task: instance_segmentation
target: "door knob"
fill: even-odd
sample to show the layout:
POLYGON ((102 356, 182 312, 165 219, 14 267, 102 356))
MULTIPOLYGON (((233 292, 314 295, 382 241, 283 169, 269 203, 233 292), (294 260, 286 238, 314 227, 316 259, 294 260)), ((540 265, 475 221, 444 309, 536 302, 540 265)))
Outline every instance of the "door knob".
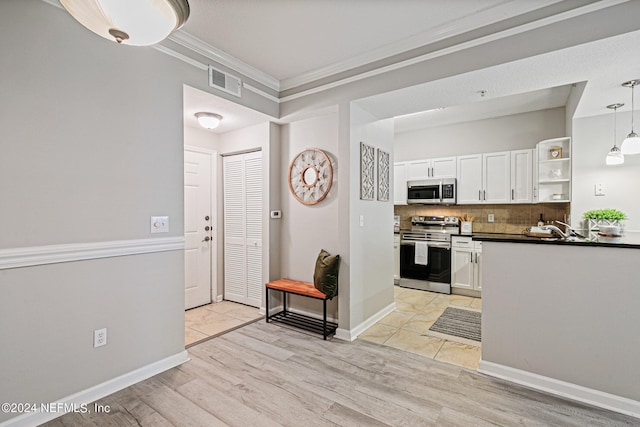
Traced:
POLYGON ((207 242, 211 240, 212 239, 208 236, 206 236, 203 241, 203 242, 207 242))
POLYGON ((205 221, 209 221, 210 217, 207 215, 204 217, 205 221))
POLYGON ((208 231, 212 228, 210 226, 205 226, 205 231, 208 231))

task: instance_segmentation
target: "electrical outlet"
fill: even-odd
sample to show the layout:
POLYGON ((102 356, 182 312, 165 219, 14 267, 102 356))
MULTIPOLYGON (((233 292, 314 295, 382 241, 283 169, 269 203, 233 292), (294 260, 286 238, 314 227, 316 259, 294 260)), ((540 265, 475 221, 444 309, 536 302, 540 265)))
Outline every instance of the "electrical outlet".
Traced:
POLYGON ((494 214, 488 214, 488 221, 489 223, 493 223, 494 221, 494 214))
POLYGON ((94 333, 94 348, 95 348, 106 345, 107 343, 107 328, 101 328, 103 329, 95 330, 94 333))

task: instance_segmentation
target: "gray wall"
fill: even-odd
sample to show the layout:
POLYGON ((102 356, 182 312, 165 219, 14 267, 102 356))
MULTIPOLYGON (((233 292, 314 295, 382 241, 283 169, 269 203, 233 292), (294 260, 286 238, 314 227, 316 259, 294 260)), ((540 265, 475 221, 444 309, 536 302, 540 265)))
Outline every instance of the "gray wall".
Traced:
MULTIPOLYGON (((30 248, 35 246, 183 236, 183 145, 182 98, 183 82, 199 88, 206 83, 206 73, 151 48, 119 46, 85 30, 63 10, 38 0, 7 0, 0 2, 0 42, 2 78, 0 82, 0 222, 0 249, 30 248), (169 215, 171 232, 161 235, 150 235, 149 216, 169 215)), ((0 400, 9 402, 32 401, 51 402, 183 351, 184 272, 182 251, 176 251, 0 270, 0 339, 3 349, 0 353, 0 400), (93 349, 93 329, 108 327, 108 345, 93 349)), ((11 414, 0 414, 0 421, 6 420, 11 414)))
MULTIPOLYGON (((341 181, 338 176, 339 170, 349 167, 338 154, 338 115, 334 112, 320 116, 299 120, 281 127, 281 149, 280 162, 281 166, 278 178, 279 185, 282 196, 281 203, 282 209, 281 230, 281 276, 312 283, 316 258, 321 248, 333 254, 345 255, 339 245, 338 219, 339 195, 342 191, 346 192, 348 183, 341 181), (305 205, 296 200, 291 194, 288 185, 288 166, 295 156, 306 148, 317 148, 323 150, 332 161, 334 179, 328 196, 321 202, 315 205, 305 205)), ((338 300, 348 300, 348 284, 344 279, 344 274, 340 272, 338 297, 327 304, 327 313, 331 318, 338 319, 338 300)), ((322 314, 322 304, 310 299, 291 296, 292 307, 318 315, 322 314)), ((345 266, 343 258, 341 268, 345 266)), ((342 325, 343 319, 341 315, 340 321, 342 325)))
POLYGON ((395 137, 394 152, 396 162, 402 161, 492 152, 534 148, 539 141, 547 139, 565 136, 565 113, 564 108, 550 109, 455 124, 446 126, 432 127, 416 131, 397 133, 395 137))
MULTIPOLYGON (((351 330, 394 302, 393 283, 393 236, 392 232, 393 216, 393 204, 391 193, 388 201, 368 200, 360 200, 360 141, 390 154, 390 163, 393 163, 393 119, 379 120, 353 102, 350 109, 350 121, 351 129, 349 147, 350 153, 349 160, 350 182, 349 188, 350 198, 349 226, 350 242, 350 302, 349 313, 351 330), (364 223, 360 226, 361 216, 364 223)), ((391 175, 389 185, 393 186, 391 175)), ((379 168, 376 163, 376 175, 379 168)), ((376 188, 376 199, 378 193, 376 188)))
POLYGON ((640 289, 637 285, 637 269, 638 249, 631 249, 483 242, 482 362, 490 362, 635 400, 640 400, 640 370, 636 367, 640 356, 640 339, 634 331, 640 320, 637 303, 640 299, 640 289))

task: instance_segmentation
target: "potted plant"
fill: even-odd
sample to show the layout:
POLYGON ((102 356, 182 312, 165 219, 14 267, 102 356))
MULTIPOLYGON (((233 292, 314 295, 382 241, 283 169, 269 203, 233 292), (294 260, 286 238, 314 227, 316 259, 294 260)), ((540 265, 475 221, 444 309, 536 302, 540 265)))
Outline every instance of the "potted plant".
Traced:
POLYGON ((590 232, 594 231, 598 231, 604 234, 616 235, 620 234, 621 228, 621 221, 627 219, 626 214, 616 209, 599 209, 597 210, 592 210, 585 212, 583 216, 588 222, 588 228, 590 232))

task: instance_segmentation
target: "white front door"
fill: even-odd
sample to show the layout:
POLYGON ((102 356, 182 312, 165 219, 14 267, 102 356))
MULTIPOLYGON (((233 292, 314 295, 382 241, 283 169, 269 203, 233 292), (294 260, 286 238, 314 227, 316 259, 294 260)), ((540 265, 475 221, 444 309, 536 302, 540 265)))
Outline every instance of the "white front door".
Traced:
POLYGON ((211 299, 212 280, 212 255, 215 242, 211 239, 215 236, 212 228, 214 223, 212 213, 212 165, 215 154, 185 149, 184 156, 184 190, 185 222, 184 226, 185 234, 185 309, 191 308, 210 303, 211 299))

